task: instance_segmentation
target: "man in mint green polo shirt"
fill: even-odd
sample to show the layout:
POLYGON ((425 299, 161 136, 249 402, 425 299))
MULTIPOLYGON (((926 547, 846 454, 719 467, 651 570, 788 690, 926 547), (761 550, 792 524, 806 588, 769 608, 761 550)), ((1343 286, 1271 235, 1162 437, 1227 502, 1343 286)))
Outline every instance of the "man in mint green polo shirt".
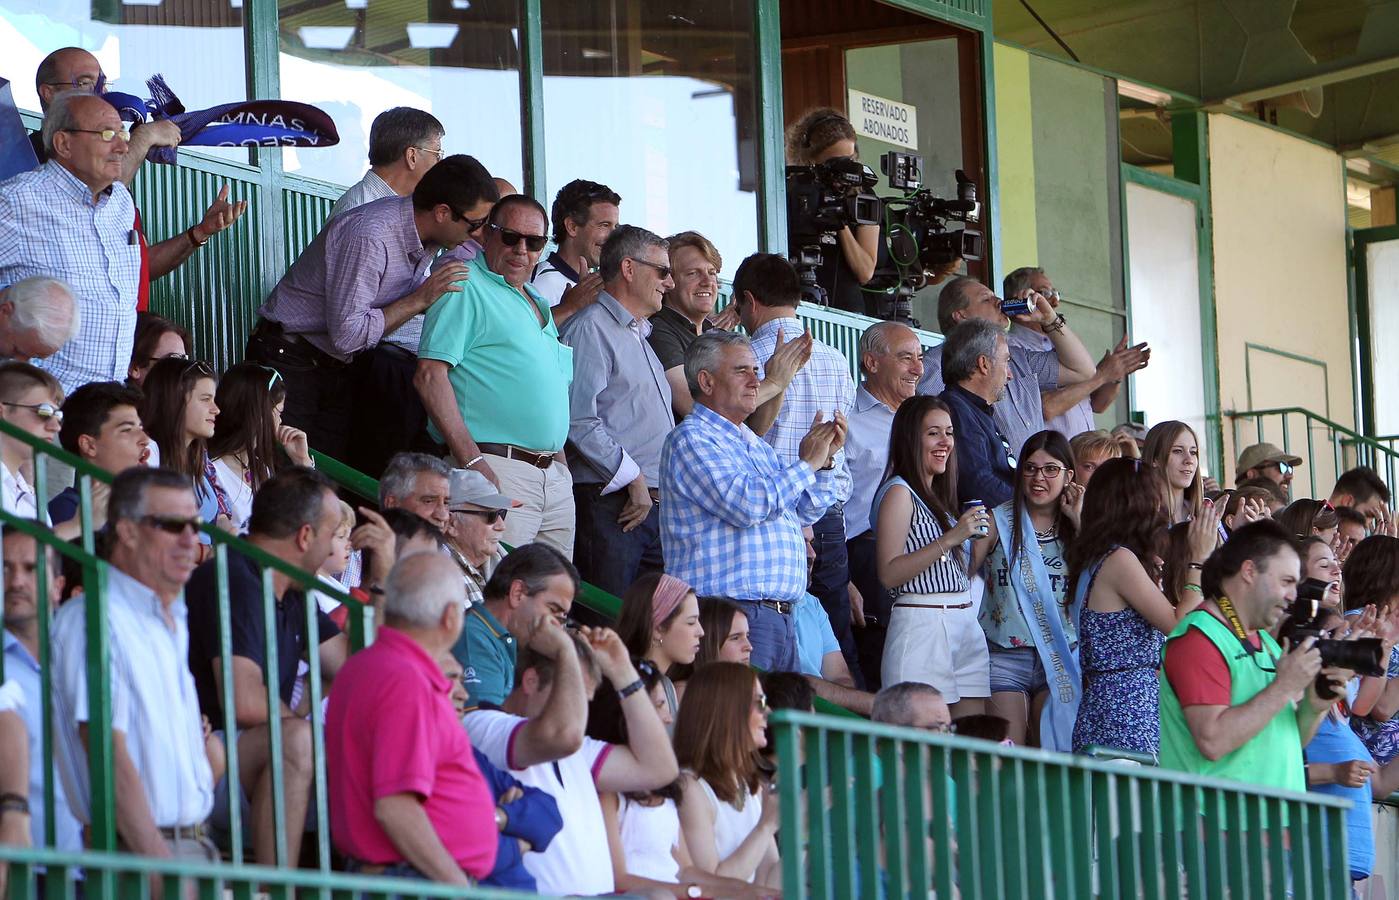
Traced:
POLYGON ((579 576, 573 565, 550 545, 536 543, 519 547, 504 557, 496 567, 483 592, 484 602, 471 605, 466 612, 463 629, 451 652, 463 668, 463 683, 469 695, 468 711, 486 706, 499 706, 515 686, 515 669, 518 646, 526 642, 544 618, 562 626, 579 587, 579 576))
POLYGON ((1333 684, 1342 685, 1354 674, 1342 669, 1322 668, 1320 654, 1309 637, 1284 654, 1269 632, 1295 598, 1301 565, 1292 536, 1278 522, 1264 520, 1239 528, 1206 562, 1198 585, 1186 584, 1186 591, 1201 590, 1206 600, 1179 623, 1167 641, 1160 677, 1161 766, 1201 775, 1227 778, 1267 787, 1306 791, 1302 747, 1310 741, 1333 699, 1317 696, 1316 675, 1322 671, 1333 684))
POLYGON ((415 384, 430 418, 429 432, 445 443, 459 466, 481 472, 504 494, 523 503, 509 515, 502 541, 516 547, 539 539, 572 557, 575 523, 572 480, 563 455, 570 422, 569 389, 573 373, 572 350, 561 343, 548 303, 527 283, 547 238, 547 214, 536 200, 518 193, 501 199, 492 209, 484 234, 484 251, 469 262, 469 279, 430 308, 423 327, 415 384))

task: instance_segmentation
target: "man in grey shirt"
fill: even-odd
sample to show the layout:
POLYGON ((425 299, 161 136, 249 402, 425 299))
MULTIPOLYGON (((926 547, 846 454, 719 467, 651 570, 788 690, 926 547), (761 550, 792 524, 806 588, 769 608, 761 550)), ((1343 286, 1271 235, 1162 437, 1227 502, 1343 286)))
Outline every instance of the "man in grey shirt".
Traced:
MULTIPOLYGON (((1045 429, 1041 392, 1075 384, 1094 377, 1096 367, 1080 339, 1070 329, 1064 316, 1057 314, 1045 299, 1032 291, 1026 291, 1034 303, 1029 313, 1014 317, 1017 323, 1037 323, 1054 346, 1050 351, 1031 350, 1016 344, 1011 345, 1010 360, 1011 382, 993 408, 994 417, 998 428, 1017 456, 1029 436, 1045 429)), ((991 322, 1004 330, 1012 321, 1001 309, 1001 300, 990 288, 973 278, 963 275, 948 282, 939 296, 938 311, 939 329, 945 335, 961 321, 974 318, 991 322)), ((928 350, 924 357, 924 373, 917 387, 917 393, 937 396, 946 388, 942 376, 942 345, 928 350)))
POLYGON ((608 238, 600 253, 600 270, 605 285, 596 302, 569 318, 561 329, 561 340, 574 349, 574 376, 570 389, 569 465, 572 471, 578 524, 574 560, 584 580, 618 595, 640 575, 663 569, 657 490, 662 444, 673 426, 671 389, 657 357, 646 339, 651 329, 648 318, 660 310, 663 293, 673 288, 665 239, 636 226, 621 226, 608 238))

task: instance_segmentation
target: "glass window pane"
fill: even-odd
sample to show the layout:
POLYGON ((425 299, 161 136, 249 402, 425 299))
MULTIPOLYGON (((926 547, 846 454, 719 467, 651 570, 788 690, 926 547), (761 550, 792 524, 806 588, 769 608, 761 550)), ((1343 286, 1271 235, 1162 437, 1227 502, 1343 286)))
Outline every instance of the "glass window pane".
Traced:
MULTIPOLYGON (((0 5, 0 60, 4 61, 4 76, 11 80, 14 100, 21 109, 40 110, 34 79, 39 63, 53 50, 71 45, 87 49, 99 59, 110 89, 149 98, 145 80, 159 72, 190 112, 247 98, 242 3, 219 0, 198 3, 180 2, 135 3, 116 0, 60 0, 8 0, 0 5)), ((248 155, 245 149, 201 147, 196 151, 246 162, 248 155)))
POLYGON ((284 148, 286 171, 342 185, 356 183, 368 168, 368 136, 373 119, 386 109, 404 105, 432 112, 445 126, 444 151, 475 155, 491 173, 522 187, 522 166, 519 88, 518 13, 516 0, 435 0, 431 2, 401 3, 378 0, 279 0, 281 95, 286 99, 310 103, 332 115, 340 135, 340 144, 326 149, 284 148))
POLYGON ((730 275, 742 258, 757 249, 757 180, 754 146, 756 132, 753 14, 750 0, 682 0, 661 4, 614 0, 580 3, 570 0, 542 0, 547 203, 562 186, 577 177, 605 183, 622 196, 621 220, 667 235, 690 229, 702 232, 718 246, 730 275))

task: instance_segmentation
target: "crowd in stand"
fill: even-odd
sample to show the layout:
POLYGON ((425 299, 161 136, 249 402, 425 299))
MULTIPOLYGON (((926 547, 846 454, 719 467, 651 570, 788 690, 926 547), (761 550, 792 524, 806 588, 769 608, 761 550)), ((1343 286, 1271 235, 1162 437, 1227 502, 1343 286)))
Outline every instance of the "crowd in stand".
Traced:
MULTIPOLYGON (((40 67, 42 166, 0 186, 0 420, 116 476, 82 496, 63 466, 49 465, 48 497, 37 495, 33 446, 0 434, 3 509, 75 538, 87 507, 105 560, 117 839, 131 853, 215 861, 227 846, 236 802, 256 862, 298 864, 308 828, 328 827, 339 864, 351 871, 581 895, 769 897, 782 892, 768 710, 824 699, 885 723, 1064 751, 1128 756, 1195 773, 1352 797, 1351 876, 1370 872, 1369 797, 1399 786, 1399 544, 1386 483, 1365 467, 1343 473, 1326 501, 1289 497, 1299 458, 1264 442, 1241 451, 1232 491, 1204 477, 1198 434, 1182 421, 1094 430, 1125 378, 1150 362, 1150 350, 1121 341, 1097 361, 1071 327, 1047 272, 1017 268, 1002 289, 1027 310, 1010 316, 993 288, 965 275, 945 282, 938 298, 939 346, 896 321, 871 324, 859 341, 860 377, 799 318, 800 278, 783 256, 754 253, 733 270, 731 302, 716 312, 723 261, 711 241, 692 231, 667 238, 621 220, 622 197, 601 183, 572 181, 547 210, 464 155, 445 155, 443 127, 429 113, 401 107, 378 116, 370 133, 369 169, 265 301, 241 362, 222 373, 196 358, 182 328, 137 309, 151 279, 168 272, 243 213, 223 195, 184 236, 147 247, 127 186, 147 149, 177 140, 153 122, 131 132, 94 90, 102 70, 87 52, 67 47, 40 67), (1301 595, 1325 634, 1380 640, 1383 674, 1324 667, 1313 637, 1286 639, 1301 595), (314 467, 313 448, 379 476, 378 508, 349 506, 314 467), (312 822, 313 716, 324 717, 330 822, 312 822), (315 578, 305 584, 234 550, 220 567, 206 523, 315 578), (351 655, 342 590, 374 609, 381 627, 369 648, 351 655), (574 608, 583 580, 623 598, 614 628, 574 608), (238 796, 233 796, 227 750, 236 748, 238 796), (326 704, 312 708, 311 678, 323 684, 326 704), (262 598, 266 578, 277 602, 270 622, 262 598)), ((5 688, 0 691, 0 843, 45 842, 38 610, 49 605, 57 847, 78 850, 91 823, 84 576, 15 528, 3 530, 5 688)), ((793 126, 806 155, 853 154, 853 129, 826 110, 793 126)), ((858 277, 864 235, 845 234, 842 267, 858 277)))

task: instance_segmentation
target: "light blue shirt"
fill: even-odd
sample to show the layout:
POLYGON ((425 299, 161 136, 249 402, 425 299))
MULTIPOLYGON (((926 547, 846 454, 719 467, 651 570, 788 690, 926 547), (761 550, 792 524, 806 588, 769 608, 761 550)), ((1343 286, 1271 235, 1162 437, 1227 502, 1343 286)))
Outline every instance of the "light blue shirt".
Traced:
MULTIPOLYGON (((1063 414, 1045 422, 1045 428, 1058 432, 1069 439, 1084 431, 1095 430, 1096 425, 1090 397, 1082 400, 1063 414)), ((1029 351, 1053 352, 1053 343, 1048 336, 1015 323, 1007 334, 1007 340, 1012 347, 1020 346, 1029 351)))
MULTIPOLYGON (((6 680, 18 683, 25 701, 18 711, 23 720, 28 738, 30 767, 29 795, 30 803, 31 841, 36 848, 45 846, 46 811, 44 807, 44 786, 48 775, 49 757, 44 756, 41 737, 43 733, 43 701, 41 689, 41 670, 38 662, 16 636, 6 629, 3 636, 6 680)), ((61 851, 81 851, 83 847, 81 826, 72 815, 61 778, 54 781, 55 848, 61 851)))
POLYGON ((818 599, 809 593, 804 593, 797 603, 794 612, 794 622, 800 671, 804 674, 822 677, 822 662, 826 654, 841 651, 828 616, 818 599))
POLYGON ((853 410, 849 418, 849 425, 844 452, 853 485, 849 501, 844 506, 845 535, 848 540, 859 536, 871 528, 870 513, 875 492, 882 482, 887 463, 890 438, 895 411, 872 396, 862 384, 856 391, 853 410))
POLYGON ((799 601, 805 592, 808 574, 802 526, 817 521, 834 498, 831 472, 815 472, 805 461, 783 462, 775 450, 744 425, 737 425, 697 402, 692 412, 669 434, 661 454, 661 538, 668 572, 691 585, 699 595, 745 600, 799 601))

